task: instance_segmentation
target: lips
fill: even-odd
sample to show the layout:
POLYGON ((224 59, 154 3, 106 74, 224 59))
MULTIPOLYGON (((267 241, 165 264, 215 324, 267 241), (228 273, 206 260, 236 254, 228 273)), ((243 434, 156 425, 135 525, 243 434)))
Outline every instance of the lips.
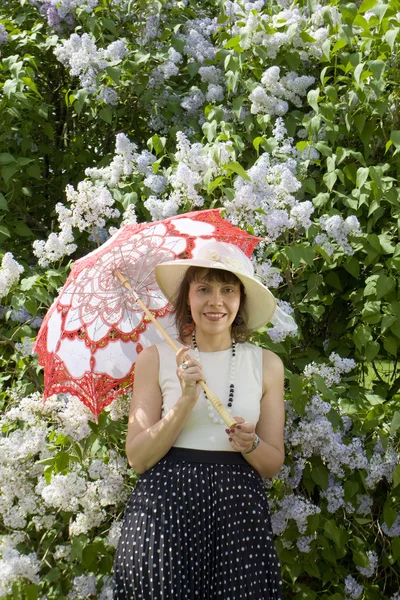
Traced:
POLYGON ((203 313, 205 317, 209 320, 214 321, 218 321, 225 317, 226 315, 226 313, 203 313))

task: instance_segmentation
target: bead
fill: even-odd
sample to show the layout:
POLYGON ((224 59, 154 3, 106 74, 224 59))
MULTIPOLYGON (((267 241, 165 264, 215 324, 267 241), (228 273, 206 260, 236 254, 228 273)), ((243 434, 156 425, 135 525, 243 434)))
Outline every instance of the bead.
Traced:
MULTIPOLYGON (((231 408, 233 403, 234 395, 235 365, 235 359, 236 341, 232 339, 232 344, 231 351, 232 349, 230 372, 230 379, 228 400, 227 404, 228 408, 231 408)), ((206 394, 204 391, 204 396, 207 402, 208 406, 208 415, 212 422, 216 424, 224 425, 223 419, 221 419, 208 399, 206 394)), ((192 342, 196 357, 196 360, 201 363, 197 344, 195 336, 195 332, 193 330, 192 337, 192 342)))

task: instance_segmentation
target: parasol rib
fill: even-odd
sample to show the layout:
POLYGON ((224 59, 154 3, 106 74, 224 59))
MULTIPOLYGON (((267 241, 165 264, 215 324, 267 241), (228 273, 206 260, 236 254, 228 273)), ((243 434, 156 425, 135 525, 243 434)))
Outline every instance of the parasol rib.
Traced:
MULTIPOLYGON (((179 348, 172 338, 168 334, 132 288, 128 279, 127 280, 120 271, 116 270, 114 274, 120 281, 123 286, 132 294, 136 302, 145 313, 147 317, 151 320, 158 330, 174 350, 176 353, 179 349, 179 348)), ((199 383, 205 392, 208 399, 229 428, 235 428, 237 424, 230 412, 212 390, 208 387, 204 381, 199 381, 199 383)), ((189 357, 185 356, 186 361, 189 357)))

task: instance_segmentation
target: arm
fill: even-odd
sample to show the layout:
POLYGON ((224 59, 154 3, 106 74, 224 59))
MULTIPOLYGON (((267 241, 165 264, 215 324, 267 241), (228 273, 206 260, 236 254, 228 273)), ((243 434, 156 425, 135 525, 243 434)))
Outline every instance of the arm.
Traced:
MULTIPOLYGON (((135 469, 138 473, 142 473, 156 464, 169 450, 178 436, 198 397, 200 387, 196 382, 196 377, 203 380, 203 376, 196 365, 186 371, 182 371, 178 368, 178 376, 182 380, 184 376, 186 380, 182 385, 182 394, 177 402, 164 418, 161 418, 162 395, 159 385, 159 355, 155 346, 143 350, 136 361, 134 388, 130 410, 126 443, 126 452, 130 466, 135 469)), ((181 365, 185 347, 177 353, 177 360, 181 365)))
POLYGON ((248 451, 252 447, 256 431, 260 438, 259 446, 252 452, 244 455, 245 459, 259 472, 262 477, 271 477, 279 471, 284 461, 285 456, 284 449, 284 400, 283 396, 284 384, 284 371, 281 359, 271 351, 263 350, 263 394, 260 405, 260 417, 256 427, 250 423, 246 423, 238 417, 238 427, 234 433, 230 433, 232 447, 237 451, 248 451))

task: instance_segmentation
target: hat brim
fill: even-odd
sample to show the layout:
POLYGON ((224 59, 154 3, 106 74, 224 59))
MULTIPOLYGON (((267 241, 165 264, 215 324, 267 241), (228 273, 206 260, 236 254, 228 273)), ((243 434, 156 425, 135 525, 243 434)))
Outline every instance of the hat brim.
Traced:
POLYGON ((273 295, 266 286, 253 277, 244 274, 234 269, 227 269, 225 265, 220 266, 213 261, 202 259, 179 259, 174 261, 166 262, 158 264, 155 268, 155 274, 156 280, 161 290, 169 301, 173 301, 185 275, 188 268, 194 266, 211 269, 217 269, 232 272, 243 284, 246 294, 246 301, 245 306, 247 311, 248 317, 246 324, 249 330, 255 331, 269 323, 276 309, 276 301, 273 295))

